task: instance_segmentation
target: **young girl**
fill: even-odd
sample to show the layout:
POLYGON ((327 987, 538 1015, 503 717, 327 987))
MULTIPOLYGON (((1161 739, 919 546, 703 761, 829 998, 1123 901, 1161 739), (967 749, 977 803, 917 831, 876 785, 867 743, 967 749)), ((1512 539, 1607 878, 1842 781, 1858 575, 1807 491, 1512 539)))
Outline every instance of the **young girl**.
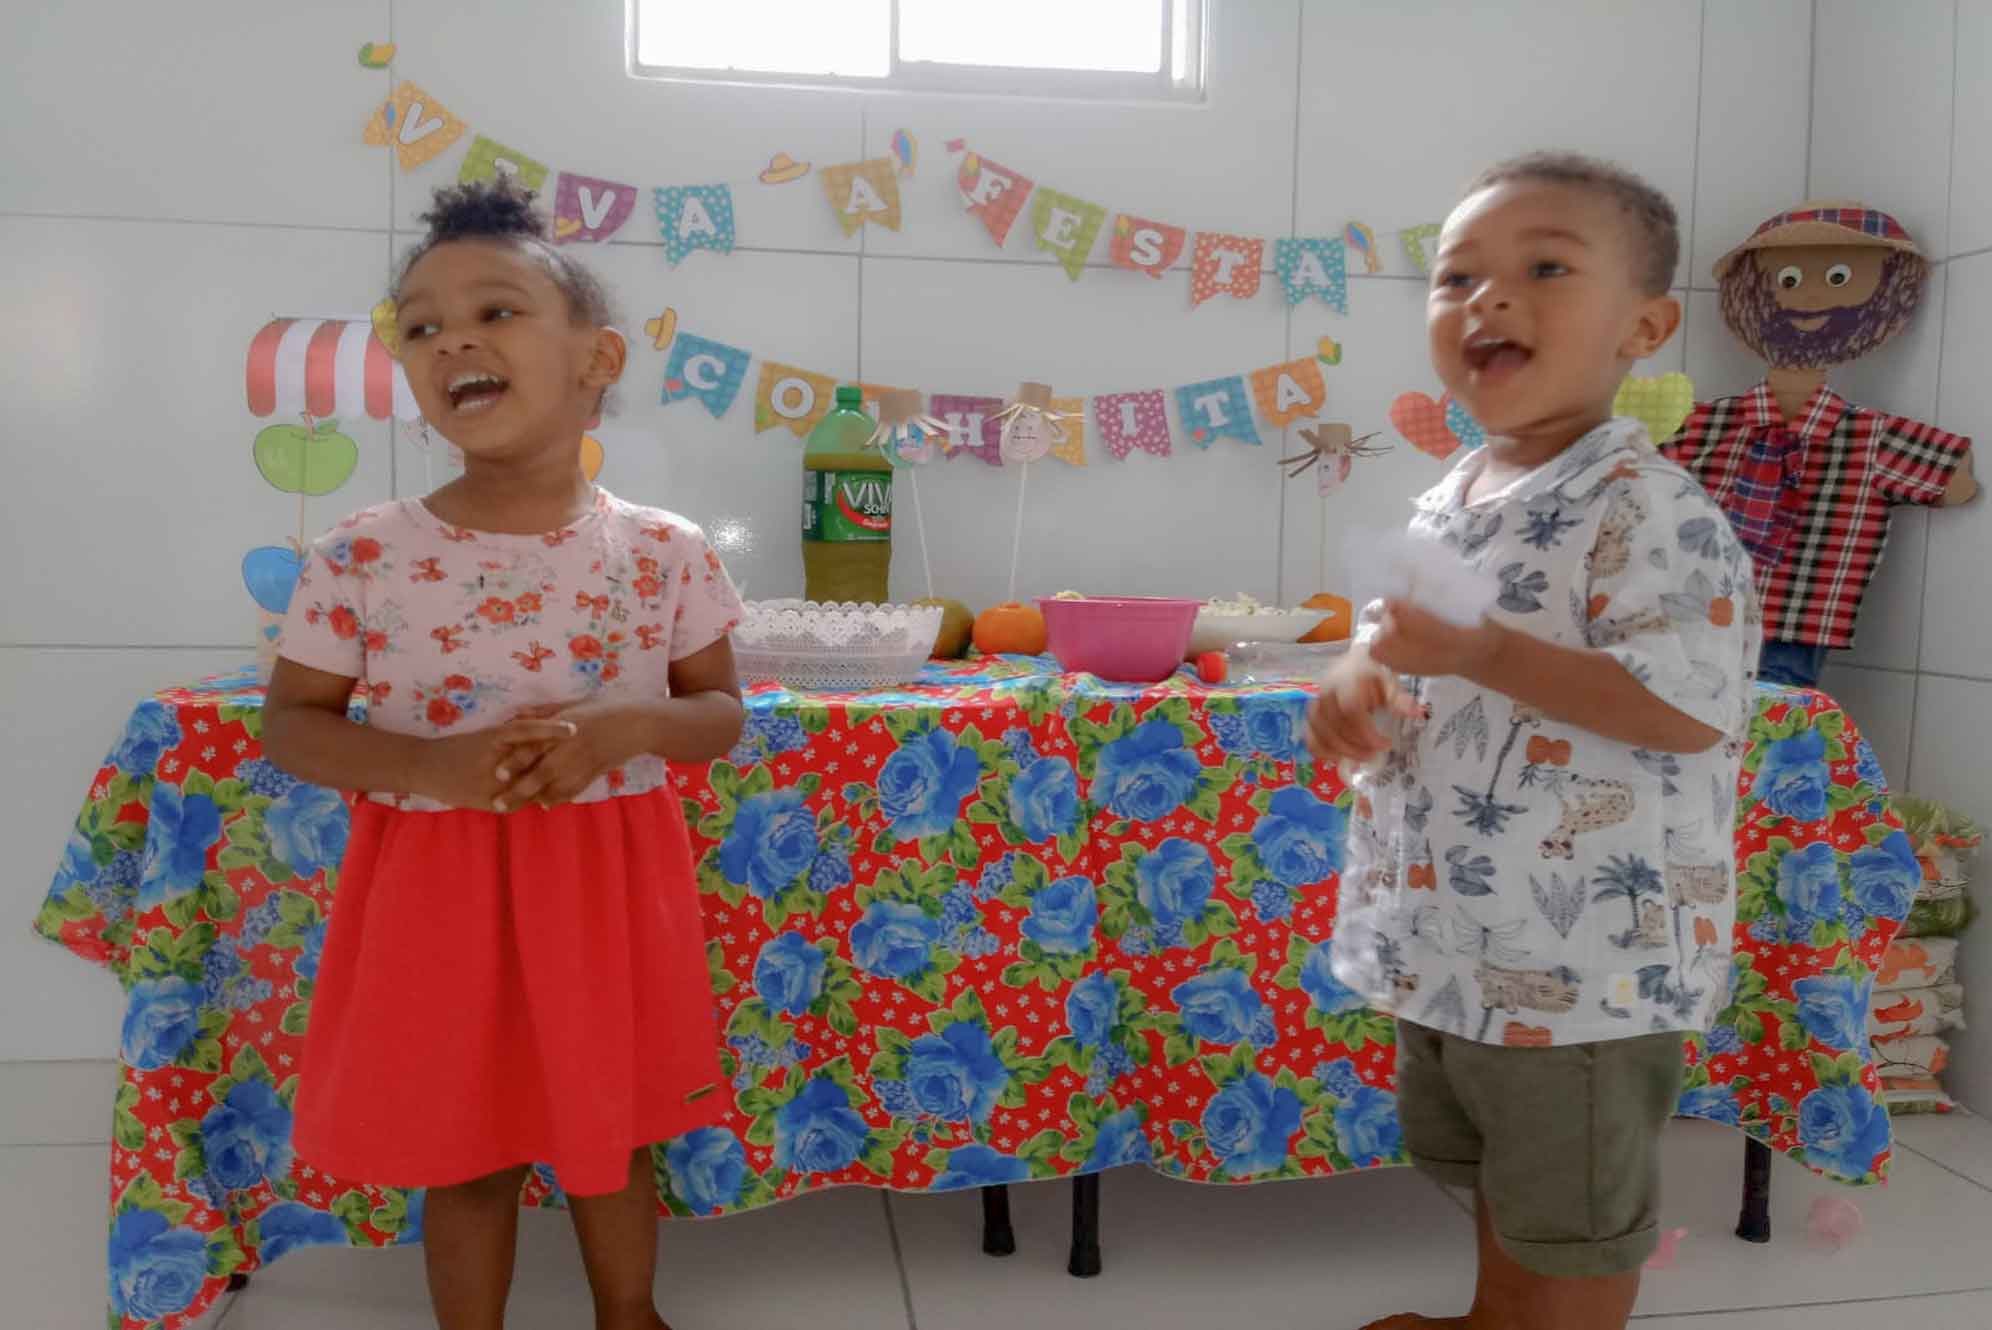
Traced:
POLYGON ((264 715, 269 758, 304 780, 361 792, 308 1032, 294 1135, 300 1158, 341 1179, 429 1189, 424 1242, 432 1297, 442 1330, 499 1330, 511 1275, 520 1185, 532 1161, 551 1163, 570 1198, 600 1330, 660 1330, 652 1299, 656 1212, 648 1145, 715 1121, 722 1101, 717 1034, 687 832, 665 763, 709 761, 735 745, 743 719, 728 634, 741 614, 737 593, 697 528, 675 515, 625 502, 590 484, 580 466, 580 437, 624 367, 626 351, 597 280, 549 240, 526 192, 502 183, 439 191, 429 230, 395 286, 400 360, 425 419, 464 453, 465 474, 423 499, 387 503, 352 516, 315 546, 297 587, 264 715), (369 700, 368 724, 350 724, 346 707, 357 684, 369 700))

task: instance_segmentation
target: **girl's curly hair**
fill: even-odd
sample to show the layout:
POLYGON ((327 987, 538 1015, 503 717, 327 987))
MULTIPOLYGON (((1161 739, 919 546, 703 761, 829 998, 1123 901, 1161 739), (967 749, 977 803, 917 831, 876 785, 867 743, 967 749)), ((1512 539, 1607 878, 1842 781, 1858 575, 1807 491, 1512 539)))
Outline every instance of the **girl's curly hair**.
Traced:
POLYGON ((553 244, 546 219, 532 207, 536 195, 504 174, 490 180, 436 189, 431 209, 420 218, 430 228, 422 241, 404 260, 392 288, 397 298, 412 266, 439 244, 468 240, 510 241, 540 264, 566 297, 576 323, 598 326, 615 324, 614 311, 602 282, 566 250, 553 244))

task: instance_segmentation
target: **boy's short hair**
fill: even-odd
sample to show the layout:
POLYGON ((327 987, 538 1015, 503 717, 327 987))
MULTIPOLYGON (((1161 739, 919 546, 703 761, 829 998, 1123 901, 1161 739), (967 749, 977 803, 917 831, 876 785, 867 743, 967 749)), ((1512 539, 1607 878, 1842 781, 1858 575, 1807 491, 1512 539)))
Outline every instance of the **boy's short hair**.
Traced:
POLYGON ((1540 151, 1504 160, 1480 173, 1465 192, 1468 197, 1508 181, 1532 181, 1571 186, 1601 194, 1616 203, 1628 219, 1641 261, 1635 275, 1646 295, 1664 295, 1672 285, 1680 254, 1678 213, 1666 196, 1633 172, 1608 161, 1568 151, 1540 151))

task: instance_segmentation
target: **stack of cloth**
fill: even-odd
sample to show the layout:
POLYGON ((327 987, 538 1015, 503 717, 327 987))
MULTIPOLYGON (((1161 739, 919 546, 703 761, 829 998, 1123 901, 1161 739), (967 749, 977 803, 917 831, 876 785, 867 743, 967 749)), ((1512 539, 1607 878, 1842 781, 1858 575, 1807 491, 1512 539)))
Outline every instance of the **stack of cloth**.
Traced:
POLYGON ((1967 864, 1982 841, 1982 831, 1969 819, 1931 800, 1905 795, 1893 799, 1923 870, 1923 883, 1902 928, 1878 967, 1869 1022, 1885 1103, 1892 1113, 1947 1112, 1956 1107, 1939 1081, 1949 1062, 1948 1032, 1963 1027, 1963 990, 1957 975, 1957 936, 1976 914, 1968 893, 1967 864))

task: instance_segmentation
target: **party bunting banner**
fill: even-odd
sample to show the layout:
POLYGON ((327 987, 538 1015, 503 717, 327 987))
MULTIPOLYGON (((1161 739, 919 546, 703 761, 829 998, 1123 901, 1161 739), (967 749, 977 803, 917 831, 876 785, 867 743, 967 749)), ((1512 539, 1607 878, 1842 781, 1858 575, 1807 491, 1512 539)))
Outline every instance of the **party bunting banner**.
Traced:
POLYGON ((1188 240, 1185 228, 1122 214, 1115 219, 1110 238, 1110 258, 1114 265, 1145 273, 1158 280, 1180 257, 1188 240))
POLYGON ((779 426, 785 426, 798 437, 805 437, 833 407, 837 379, 777 362, 763 360, 756 393, 755 429, 757 433, 779 426))
POLYGON ((1193 442, 1202 448, 1209 448, 1217 439, 1227 436, 1257 447, 1263 443, 1253 419, 1245 381, 1241 375, 1232 375, 1178 387, 1176 391, 1179 415, 1193 442))
POLYGON ((1033 198, 1033 223, 1038 248, 1053 252, 1072 281, 1079 279, 1106 217, 1106 209, 1059 191, 1040 187, 1033 198))
POLYGON ((1403 229, 1400 236, 1407 255, 1421 274, 1430 275, 1435 242, 1441 234, 1442 226, 1435 224, 1424 224, 1403 229))
POLYGON ((1000 443, 1001 424, 996 418, 1006 405, 1001 397, 938 393, 929 395, 927 412, 947 425, 949 433, 942 446, 950 458, 964 454, 975 457, 991 466, 1002 466, 1000 443))
POLYGON ((1171 437, 1167 418, 1165 393, 1160 388, 1134 392, 1096 395, 1093 400, 1100 441, 1117 460, 1125 460, 1133 449, 1138 448, 1158 457, 1171 456, 1171 437))
POLYGON ((363 131, 364 142, 374 146, 393 146, 401 169, 412 170, 428 163, 457 141, 466 130, 466 124, 413 82, 403 81, 388 100, 376 108, 363 131))
POLYGON ((1222 292, 1242 300, 1255 296, 1260 288, 1264 243, 1260 238, 1204 232, 1196 236, 1192 268, 1192 307, 1196 306, 1222 292))
POLYGON ((634 186, 562 171, 556 186, 554 208, 554 239, 556 243, 581 241, 604 242, 616 233, 634 211, 638 193, 634 186))
POLYGON ((1347 314, 1345 243, 1340 237, 1282 237, 1275 242, 1275 269, 1281 280, 1287 304, 1295 306, 1310 295, 1317 295, 1340 314, 1347 314))
POLYGON ((846 236, 854 235, 868 220, 895 232, 901 228, 901 206, 896 159, 889 156, 863 161, 824 167, 821 174, 827 198, 846 236))
POLYGON ((1087 466, 1085 451, 1085 401, 1083 397, 1053 397, 1051 401, 1052 410, 1061 417, 1053 427, 1051 456, 1076 467, 1087 466))
POLYGON ((997 246, 1001 247, 1034 186, 1030 180, 972 151, 965 154, 958 169, 957 182, 967 210, 980 218, 997 246))
POLYGON ((501 174, 514 178, 527 189, 536 192, 543 188, 549 169, 545 164, 482 135, 476 135, 460 169, 459 183, 465 184, 494 179, 501 174))
POLYGON ((1251 378, 1252 391, 1260 413, 1270 428, 1283 428, 1298 419, 1316 416, 1325 404, 1326 388, 1318 359, 1310 357, 1253 371, 1251 378))
POLYGON ((733 403, 742 385, 751 356, 751 352, 680 331, 674 341, 666 367, 663 400, 665 405, 688 398, 700 401, 715 418, 722 417, 733 403))
POLYGON ((693 250, 702 248, 722 253, 732 252, 735 235, 735 221, 730 185, 717 184, 658 188, 655 192, 656 210, 667 259, 674 267, 693 250))

